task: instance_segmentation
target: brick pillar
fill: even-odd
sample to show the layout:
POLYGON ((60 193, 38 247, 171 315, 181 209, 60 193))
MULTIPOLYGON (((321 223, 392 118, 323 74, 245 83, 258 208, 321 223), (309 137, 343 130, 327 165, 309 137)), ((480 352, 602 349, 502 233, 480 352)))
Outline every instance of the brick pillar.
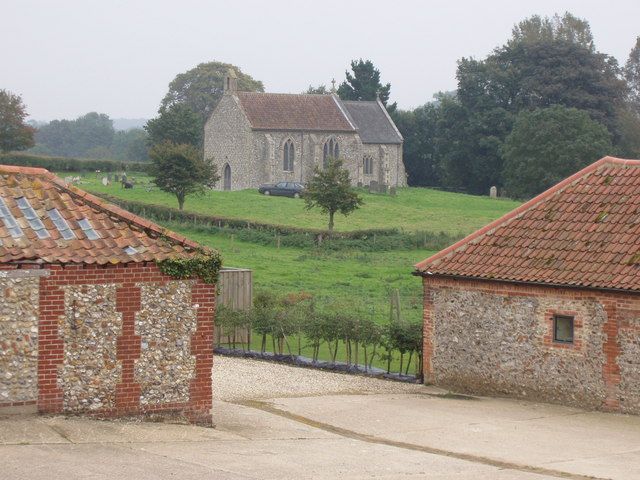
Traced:
POLYGON ((428 384, 434 382, 434 375, 432 362, 433 360, 433 314, 433 298, 432 293, 433 291, 426 278, 423 278, 423 381, 428 384))
POLYGON ((602 406, 603 410, 619 411, 620 407, 619 386, 621 378, 620 368, 617 362, 618 357, 620 353, 620 346, 618 337, 619 331, 619 322, 617 308, 614 300, 605 300, 603 303, 607 316, 607 320, 603 328, 606 338, 603 346, 605 358, 605 363, 603 366, 603 375, 606 392, 606 397, 602 406))
POLYGON ((119 414, 128 412, 137 413, 140 407, 140 401, 141 389, 139 384, 135 382, 134 375, 135 360, 140 357, 141 343, 141 337, 135 334, 135 314, 141 309, 141 289, 132 283, 126 283, 116 290, 116 310, 122 314, 122 335, 118 338, 117 347, 117 359, 121 361, 122 367, 122 376, 121 381, 116 387, 116 408, 119 414))
POLYGON ((64 350, 64 344, 59 335, 58 325, 60 317, 64 315, 64 290, 52 285, 48 278, 44 277, 40 279, 39 308, 38 362, 38 411, 44 413, 58 413, 63 411, 63 391, 57 386, 58 372, 58 366, 63 362, 64 350))
POLYGON ((197 316, 197 327, 191 338, 191 354, 196 357, 195 372, 195 378, 191 381, 190 390, 189 410, 185 412, 191 422, 206 425, 212 425, 211 411, 212 407, 212 368, 213 364, 214 324, 216 293, 216 286, 199 282, 192 287, 192 302, 199 305, 197 316))

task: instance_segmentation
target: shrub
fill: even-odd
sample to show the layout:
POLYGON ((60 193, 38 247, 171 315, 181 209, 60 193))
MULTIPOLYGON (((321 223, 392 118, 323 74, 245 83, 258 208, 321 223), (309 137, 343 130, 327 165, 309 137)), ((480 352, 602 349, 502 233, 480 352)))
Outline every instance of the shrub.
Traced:
POLYGON ((92 172, 98 170, 105 172, 131 171, 148 173, 152 164, 140 162, 127 162, 112 160, 101 160, 43 156, 18 153, 0 154, 0 164, 21 166, 46 168, 51 171, 62 172, 92 172))

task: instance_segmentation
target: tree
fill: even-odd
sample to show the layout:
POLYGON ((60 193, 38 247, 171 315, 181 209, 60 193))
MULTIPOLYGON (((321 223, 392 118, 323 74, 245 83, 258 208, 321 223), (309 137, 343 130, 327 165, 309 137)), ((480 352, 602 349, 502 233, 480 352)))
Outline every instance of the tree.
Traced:
POLYGON ((304 194, 305 206, 307 210, 317 207, 320 208, 321 212, 329 215, 328 229, 331 235, 334 227, 334 215, 338 212, 346 216, 353 212, 363 203, 362 199, 353 188, 350 181, 348 170, 343 168, 343 162, 339 159, 329 158, 326 168, 322 170, 315 166, 313 175, 308 183, 304 194))
POLYGON ((121 130, 117 131, 114 137, 111 149, 113 157, 118 160, 143 161, 149 160, 148 151, 148 134, 144 129, 138 128, 132 128, 127 130, 121 130))
POLYGON ((505 167, 505 185, 508 195, 519 198, 528 198, 546 189, 610 152, 612 148, 610 134, 604 126, 592 120, 586 112, 557 105, 549 108, 521 112, 518 116, 512 131, 505 141, 504 149, 505 167))
POLYGON ((24 122, 27 115, 25 106, 22 101, 21 97, 6 90, 0 90, 0 151, 5 152, 16 150, 24 150, 33 146, 34 142, 33 138, 35 129, 24 122))
POLYGON ((503 179, 503 144, 512 127, 514 119, 520 112, 560 105, 586 111, 592 119, 606 126, 616 142, 620 144, 623 126, 618 118, 626 96, 626 87, 619 77, 620 71, 614 58, 595 51, 588 23, 569 14, 549 18, 532 17, 515 26, 513 36, 504 46, 497 48, 484 60, 464 58, 459 61, 457 72, 458 86, 456 99, 448 98, 439 105, 435 149, 441 182, 445 187, 465 190, 471 193, 486 193, 491 185, 501 186, 503 179))
POLYGON ((112 120, 105 114, 91 112, 72 120, 54 120, 39 128, 35 137, 38 147, 43 147, 49 152, 54 155, 74 157, 101 156, 105 155, 110 156, 107 152, 111 147, 114 140, 115 133, 112 120))
POLYGON ((409 186, 440 186, 438 171, 438 157, 436 143, 438 133, 437 126, 439 115, 439 108, 437 103, 428 103, 411 111, 397 110, 392 115, 394 122, 404 138, 403 155, 403 160, 408 177, 409 186))
POLYGON ((436 126, 437 134, 435 147, 438 157, 439 176, 443 186, 456 190, 460 190, 475 194, 486 194, 491 186, 502 186, 503 160, 501 150, 504 139, 511 130, 513 115, 503 108, 481 99, 467 107, 458 97, 443 97, 440 101, 436 126))
MULTIPOLYGON (((382 85, 380 81, 380 72, 373 64, 370 60, 359 59, 351 61, 352 75, 349 71, 345 71, 346 79, 339 87, 337 91, 338 96, 344 100, 372 101, 379 97, 381 102, 386 106, 389 99, 391 84, 382 85)), ((388 110, 393 110, 397 107, 395 103, 388 106, 388 110)))
POLYGON ((577 17, 566 11, 562 17, 556 13, 553 17, 541 17, 537 15, 532 16, 518 23, 512 30, 512 36, 511 43, 530 43, 562 41, 580 45, 592 51, 595 49, 593 37, 589 23, 585 20, 577 17))
POLYGON ((632 108, 639 117, 640 115, 640 36, 638 36, 635 45, 631 51, 624 68, 624 76, 627 83, 629 95, 628 99, 632 108))
POLYGON ((237 81, 238 89, 242 91, 253 91, 264 92, 263 82, 254 79, 249 75, 243 73, 239 67, 226 63, 211 61, 213 62, 202 63, 184 73, 178 74, 169 85, 169 90, 163 99, 159 110, 160 114, 174 106, 181 105, 189 107, 200 119, 202 125, 204 124, 217 104, 223 92, 224 79, 229 69, 234 69, 237 75, 237 81))
POLYGON ((321 84, 316 87, 309 85, 308 89, 304 92, 302 93, 311 94, 326 94, 330 93, 325 84, 321 84))
POLYGON ((155 145, 167 141, 177 144, 188 144, 198 148, 201 146, 203 130, 204 125, 201 117, 192 110, 188 105, 182 104, 175 104, 161 110, 159 116, 148 121, 144 128, 148 134, 148 141, 150 145, 155 145))
POLYGON ((202 157, 201 152, 191 145, 174 143, 167 141, 154 145, 149 154, 154 164, 153 168, 154 182, 161 190, 175 195, 178 201, 179 209, 182 210, 186 196, 193 194, 202 194, 209 188, 213 187, 219 179, 215 165, 207 162, 202 157))
POLYGON ((111 147, 115 133, 113 126, 113 122, 108 115, 95 112, 91 112, 76 118, 73 132, 75 149, 73 155, 83 156, 88 151, 100 147, 107 149, 111 147))

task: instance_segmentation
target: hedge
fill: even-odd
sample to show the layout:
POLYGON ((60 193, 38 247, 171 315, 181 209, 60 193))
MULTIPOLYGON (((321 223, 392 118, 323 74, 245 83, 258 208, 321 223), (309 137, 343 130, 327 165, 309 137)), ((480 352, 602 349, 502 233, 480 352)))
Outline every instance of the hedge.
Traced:
POLYGON ((356 250, 372 252, 379 251, 408 250, 419 248, 431 250, 440 250, 454 243, 463 235, 451 235, 444 232, 430 232, 426 231, 406 232, 395 229, 373 229, 344 232, 334 232, 330 242, 328 230, 308 229, 213 216, 182 211, 169 207, 122 199, 108 194, 96 194, 96 195, 133 213, 152 220, 161 222, 171 229, 171 225, 186 226, 205 233, 220 233, 233 236, 241 241, 270 246, 304 248, 320 247, 327 250, 339 251, 346 250, 356 250))
MULTIPOLYGON (((95 193, 94 194, 135 214, 161 221, 174 221, 184 223, 191 223, 195 225, 209 225, 221 228, 242 229, 250 229, 268 232, 273 234, 286 235, 303 234, 312 236, 321 242, 330 235, 328 230, 303 228, 258 222, 250 220, 223 217, 183 211, 174 208, 123 199, 109 194, 95 193)), ((345 232, 333 232, 333 238, 365 239, 375 236, 386 236, 398 234, 398 229, 370 229, 345 232)))
POLYGON ((55 157, 43 156, 20 153, 0 154, 0 164, 31 167, 40 167, 56 172, 92 172, 98 170, 105 172, 131 171, 148 173, 152 164, 148 162, 129 162, 113 160, 81 159, 77 158, 55 157))

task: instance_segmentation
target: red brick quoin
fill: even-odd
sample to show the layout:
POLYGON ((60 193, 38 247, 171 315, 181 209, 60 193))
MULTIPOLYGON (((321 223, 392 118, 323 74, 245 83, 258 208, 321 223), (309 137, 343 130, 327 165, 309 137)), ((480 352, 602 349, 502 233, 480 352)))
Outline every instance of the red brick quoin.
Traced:
POLYGON ((175 413, 184 415, 193 423, 211 425, 212 394, 211 371, 213 360, 213 329, 215 306, 215 286, 196 280, 191 293, 191 303, 200 305, 197 312, 197 327, 191 338, 191 352, 195 357, 195 376, 190 385, 188 401, 183 403, 162 403, 154 405, 140 405, 140 386, 134 380, 134 363, 140 357, 141 339, 134 331, 135 314, 140 310, 141 294, 139 285, 145 283, 163 284, 176 279, 162 274, 153 262, 120 264, 108 266, 92 265, 49 265, 50 275, 40 278, 39 362, 38 367, 38 411, 44 413, 60 413, 64 411, 62 390, 59 384, 58 367, 63 363, 64 345, 58 334, 58 325, 65 308, 63 287, 69 285, 116 284, 116 310, 122 314, 122 334, 117 340, 117 359, 122 367, 120 382, 116 386, 115 408, 95 410, 85 413, 105 417, 129 416, 150 413, 175 413))

